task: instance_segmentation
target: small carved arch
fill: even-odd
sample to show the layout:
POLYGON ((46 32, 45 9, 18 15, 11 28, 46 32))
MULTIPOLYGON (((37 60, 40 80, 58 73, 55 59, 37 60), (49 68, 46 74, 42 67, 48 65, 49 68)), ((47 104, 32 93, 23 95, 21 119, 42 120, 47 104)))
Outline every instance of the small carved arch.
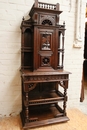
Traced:
POLYGON ((24 31, 24 37, 25 47, 32 47, 32 32, 31 28, 26 28, 24 31))
POLYGON ((49 16, 44 16, 46 17, 42 17, 41 20, 41 24, 44 25, 54 25, 55 23, 55 22, 54 18, 49 16))
POLYGON ((32 32, 31 28, 25 28, 23 31, 23 33, 27 33, 30 32, 31 33, 32 32))
POLYGON ((37 83, 30 83, 29 86, 29 91, 33 90, 36 86, 37 83))
POLYGON ((51 21, 48 19, 46 19, 42 21, 42 25, 53 25, 51 21))

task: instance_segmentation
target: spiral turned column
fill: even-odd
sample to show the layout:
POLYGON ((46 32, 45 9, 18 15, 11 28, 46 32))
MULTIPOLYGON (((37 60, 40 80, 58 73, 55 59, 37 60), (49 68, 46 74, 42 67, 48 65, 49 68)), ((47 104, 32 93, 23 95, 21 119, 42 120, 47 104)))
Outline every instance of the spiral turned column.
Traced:
POLYGON ((26 93, 26 100, 25 113, 25 117, 26 117, 25 121, 28 122, 29 120, 29 113, 28 100, 28 93, 26 93))
POLYGON ((67 95, 67 91, 68 85, 68 81, 65 81, 64 84, 65 88, 64 86, 64 99, 63 106, 64 114, 66 117, 66 107, 67 95))

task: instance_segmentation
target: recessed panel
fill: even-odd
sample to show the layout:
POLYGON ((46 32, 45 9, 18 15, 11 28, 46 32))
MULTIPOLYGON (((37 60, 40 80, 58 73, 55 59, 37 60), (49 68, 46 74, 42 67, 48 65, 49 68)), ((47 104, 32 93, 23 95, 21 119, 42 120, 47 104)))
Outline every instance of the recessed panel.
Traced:
POLYGON ((41 34, 41 50, 51 50, 51 34, 49 34, 43 33, 45 34, 41 34))

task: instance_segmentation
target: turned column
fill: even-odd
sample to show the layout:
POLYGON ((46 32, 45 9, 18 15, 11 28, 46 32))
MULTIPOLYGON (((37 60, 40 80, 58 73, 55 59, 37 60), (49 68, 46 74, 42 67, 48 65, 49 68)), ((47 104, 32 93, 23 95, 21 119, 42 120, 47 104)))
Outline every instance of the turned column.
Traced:
POLYGON ((29 114, 28 101, 28 93, 27 91, 25 95, 27 96, 25 96, 26 100, 25 113, 25 117, 26 117, 25 121, 28 122, 29 120, 29 114))
POLYGON ((65 85, 64 90, 64 99, 63 106, 64 114, 66 117, 66 107, 67 95, 67 91, 68 85, 68 81, 64 81, 64 87, 65 85))

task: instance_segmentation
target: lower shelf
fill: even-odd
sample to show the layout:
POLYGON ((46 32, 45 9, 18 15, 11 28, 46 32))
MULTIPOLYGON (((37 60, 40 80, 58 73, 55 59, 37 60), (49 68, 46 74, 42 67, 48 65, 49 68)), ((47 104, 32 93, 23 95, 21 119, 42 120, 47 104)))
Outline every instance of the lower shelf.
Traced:
POLYGON ((29 113, 31 113, 29 115, 30 119, 34 118, 38 118, 38 121, 48 119, 54 118, 59 116, 63 116, 64 114, 65 113, 61 113, 55 106, 47 105, 42 105, 40 106, 41 105, 38 106, 30 107, 29 113))
POLYGON ((22 121, 24 128, 32 128, 38 126, 43 126, 44 125, 56 123, 68 121, 70 119, 66 116, 63 115, 65 114, 61 112, 54 106, 49 107, 49 105, 45 105, 47 106, 36 106, 30 109, 29 110, 29 114, 30 112, 29 116, 29 120, 26 124, 25 119, 25 115, 23 111, 22 111, 21 115, 22 121))

